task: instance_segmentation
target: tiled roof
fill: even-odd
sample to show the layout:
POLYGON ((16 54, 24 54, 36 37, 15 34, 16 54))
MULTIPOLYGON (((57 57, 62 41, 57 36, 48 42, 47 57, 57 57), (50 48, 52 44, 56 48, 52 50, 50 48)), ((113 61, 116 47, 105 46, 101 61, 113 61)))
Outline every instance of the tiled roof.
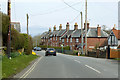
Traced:
POLYGON ((66 38, 66 36, 69 37, 72 33, 74 30, 69 30, 69 32, 68 30, 62 38, 66 38))
POLYGON ((112 29, 114 30, 112 30, 117 39, 120 40, 120 30, 112 29))
POLYGON ((58 36, 62 36, 63 34, 66 30, 67 29, 63 29, 62 31, 61 29, 57 35, 58 36))
MULTIPOLYGON (((98 37, 97 32, 97 28, 91 28, 88 30, 87 37, 98 37)), ((102 30, 101 31, 101 37, 108 37, 108 34, 102 30)))
POLYGON ((80 37, 81 35, 81 29, 80 29, 76 30, 76 31, 72 33, 71 37, 80 37))
POLYGON ((41 34, 41 38, 45 37, 45 35, 49 32, 45 32, 41 34))
POLYGON ((56 30, 55 32, 54 30, 50 36, 51 37, 58 34, 59 32, 59 30, 56 30))

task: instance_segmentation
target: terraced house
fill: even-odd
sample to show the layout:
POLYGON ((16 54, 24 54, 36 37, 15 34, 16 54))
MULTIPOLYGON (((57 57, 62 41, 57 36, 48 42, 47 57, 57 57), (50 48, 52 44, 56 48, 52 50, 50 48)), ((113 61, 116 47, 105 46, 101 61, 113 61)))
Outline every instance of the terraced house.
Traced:
MULTIPOLYGON (((73 50, 79 50, 77 49, 81 48, 81 29, 78 29, 78 25, 79 24, 75 23, 74 28, 74 30, 70 30, 69 28, 70 26, 68 22, 66 25, 66 29, 62 29, 62 24, 60 24, 59 29, 60 30, 56 30, 56 26, 54 26, 54 28, 53 33, 52 31, 50 35, 46 37, 47 36, 43 36, 42 38, 44 42, 45 43, 49 43, 49 46, 59 47, 63 44, 65 46, 71 46, 69 47, 73 50)), ((102 46, 107 41, 108 35, 107 33, 100 29, 102 28, 98 25, 99 26, 92 28, 94 27, 89 27, 89 24, 91 23, 87 23, 87 43, 88 47, 87 45, 88 50, 91 50, 95 48, 97 44, 97 46, 102 46)), ((85 25, 84 23, 83 34, 83 45, 84 47, 82 48, 85 48, 85 25)), ((48 35, 47 32, 46 34, 48 35)))

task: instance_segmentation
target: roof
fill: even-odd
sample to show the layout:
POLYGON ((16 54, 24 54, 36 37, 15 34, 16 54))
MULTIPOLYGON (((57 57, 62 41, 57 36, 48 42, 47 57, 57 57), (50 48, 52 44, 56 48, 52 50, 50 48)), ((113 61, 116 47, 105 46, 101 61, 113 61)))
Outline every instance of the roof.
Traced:
POLYGON ((63 34, 66 30, 67 29, 63 29, 62 31, 61 29, 57 35, 58 36, 62 36, 63 34))
POLYGON ((68 37, 72 34, 74 30, 69 30, 69 32, 68 30, 62 38, 64 38, 68 37))
MULTIPOLYGON (((97 28, 91 28, 88 30, 87 37, 98 37, 97 32, 97 28)), ((101 37, 108 37, 108 34, 102 30, 101 31, 101 37)))
POLYGON ((41 34, 41 38, 45 37, 45 35, 49 32, 45 32, 41 34))
POLYGON ((53 31, 50 36, 51 37, 58 34, 59 32, 59 30, 55 30, 57 31, 53 31))
POLYGON ((76 29, 78 30, 74 30, 76 31, 72 33, 71 37, 80 37, 81 35, 81 29, 76 29))
POLYGON ((112 29, 114 30, 112 30, 117 39, 120 40, 120 30, 112 29))
POLYGON ((49 38, 52 33, 53 32, 44 32, 41 36, 41 38, 49 38))

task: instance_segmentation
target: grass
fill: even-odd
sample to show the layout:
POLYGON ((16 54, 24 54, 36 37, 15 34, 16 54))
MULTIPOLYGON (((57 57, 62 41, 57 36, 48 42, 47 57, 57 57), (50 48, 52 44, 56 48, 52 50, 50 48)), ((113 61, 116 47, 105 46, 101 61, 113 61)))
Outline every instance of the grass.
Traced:
POLYGON ((9 59, 5 56, 2 58, 2 78, 10 78, 11 77, 25 68, 30 64, 30 62, 37 58, 39 56, 34 55, 30 54, 32 55, 24 55, 13 58, 11 60, 9 59))

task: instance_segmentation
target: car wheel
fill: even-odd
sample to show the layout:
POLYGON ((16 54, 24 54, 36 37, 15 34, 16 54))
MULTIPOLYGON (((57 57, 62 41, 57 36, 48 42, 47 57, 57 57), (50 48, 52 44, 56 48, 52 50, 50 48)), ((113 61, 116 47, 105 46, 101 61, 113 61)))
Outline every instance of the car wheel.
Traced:
POLYGON ((56 54, 53 55, 56 56, 56 54))

